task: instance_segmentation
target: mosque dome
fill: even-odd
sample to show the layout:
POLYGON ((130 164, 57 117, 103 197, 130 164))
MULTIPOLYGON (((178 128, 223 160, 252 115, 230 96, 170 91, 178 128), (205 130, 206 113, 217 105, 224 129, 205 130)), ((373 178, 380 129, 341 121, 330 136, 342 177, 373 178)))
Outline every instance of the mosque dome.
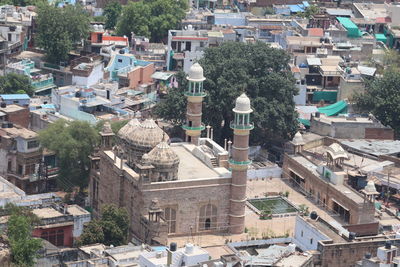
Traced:
POLYGON ((179 165, 180 160, 178 156, 171 148, 166 141, 162 141, 147 154, 148 158, 148 161, 156 168, 169 168, 174 167, 179 165))
POLYGON ((372 181, 368 181, 368 182, 364 189, 366 191, 364 192, 371 193, 377 193, 376 186, 375 188, 375 183, 372 181))
POLYGON ((299 132, 297 132, 294 137, 292 141, 293 144, 296 145, 304 145, 305 143, 303 139, 302 134, 299 132))
POLYGON ((235 106, 233 110, 236 113, 250 113, 254 110, 251 109, 250 100, 245 93, 242 93, 236 100, 235 106))
POLYGON ((199 63, 195 63, 190 67, 189 72, 188 80, 191 81, 200 82, 205 80, 205 78, 203 74, 203 69, 199 63))
POLYGON ((123 138, 127 138, 140 124, 140 121, 137 119, 135 118, 131 120, 118 131, 118 136, 123 138))
POLYGON ((139 125, 126 136, 126 140, 134 146, 141 149, 147 150, 147 151, 153 148, 158 144, 165 139, 166 142, 169 139, 163 130, 155 123, 153 119, 147 119, 139 125))

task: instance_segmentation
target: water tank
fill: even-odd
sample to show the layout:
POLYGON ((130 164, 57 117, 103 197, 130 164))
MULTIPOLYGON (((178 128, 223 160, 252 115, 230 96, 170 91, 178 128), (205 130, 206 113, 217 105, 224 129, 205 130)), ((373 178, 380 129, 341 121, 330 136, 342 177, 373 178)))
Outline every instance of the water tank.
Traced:
POLYGON ((296 249, 296 245, 292 243, 291 242, 288 246, 288 252, 291 253, 295 253, 296 249))
POLYGON ((103 25, 98 25, 98 29, 99 31, 103 31, 104 29, 103 25))
POLYGON ((386 241, 385 244, 385 249, 390 249, 391 247, 391 242, 390 241, 386 241))
POLYGON ((96 23, 95 25, 94 23, 93 28, 95 32, 99 31, 99 27, 96 23))
POLYGON ((364 257, 366 258, 364 259, 370 259, 372 257, 371 253, 367 252, 364 257))
POLYGON ((173 252, 177 250, 177 243, 173 242, 171 243, 170 244, 170 251, 173 252))
POLYGON ((185 246, 185 253, 188 254, 192 254, 194 249, 194 248, 193 244, 189 243, 188 242, 185 246))
POLYGON ((5 108, 7 106, 6 102, 1 102, 0 105, 1 108, 5 108))
POLYGON ((396 232, 395 237, 396 239, 400 239, 400 232, 396 232))
POLYGON ((349 240, 351 241, 355 239, 356 235, 357 234, 353 232, 349 232, 349 240))
POLYGON ((320 112, 316 112, 315 115, 316 118, 319 118, 320 116, 320 112))
POLYGON ((11 122, 8 123, 8 128, 13 128, 13 123, 11 122))
POLYGON ((310 214, 310 218, 313 220, 316 220, 318 217, 318 215, 316 211, 312 211, 310 214))
POLYGON ((8 128, 8 122, 4 122, 1 124, 1 128, 8 128))
POLYGON ((188 25, 188 30, 193 30, 193 26, 192 25, 188 25))
POLYGON ((120 49, 119 52, 119 54, 125 54, 125 50, 124 49, 120 49))
POLYGON ((18 12, 14 12, 13 11, 12 16, 14 19, 18 19, 19 15, 18 17, 18 12))

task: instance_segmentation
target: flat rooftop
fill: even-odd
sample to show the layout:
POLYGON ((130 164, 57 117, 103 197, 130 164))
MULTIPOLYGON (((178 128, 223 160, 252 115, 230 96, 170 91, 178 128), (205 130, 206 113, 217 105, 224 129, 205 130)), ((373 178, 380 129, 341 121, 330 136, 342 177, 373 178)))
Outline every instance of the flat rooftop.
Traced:
POLYGON ((353 3, 354 7, 360 12, 363 18, 372 19, 380 18, 381 17, 387 17, 388 15, 387 8, 386 10, 385 4, 362 3, 361 3, 353 3))
POLYGON ((32 212, 40 218, 45 219, 59 217, 63 216, 65 215, 58 211, 53 208, 43 208, 39 209, 33 209, 32 212))
POLYGON ((80 207, 77 205, 69 205, 67 208, 67 212, 72 215, 75 216, 90 215, 90 213, 84 209, 80 207))
POLYGON ((316 117, 312 118, 316 121, 318 121, 323 122, 328 124, 337 123, 359 123, 370 124, 374 124, 374 121, 366 117, 351 117, 351 118, 343 116, 328 117, 328 116, 323 115, 318 118, 316 117))
POLYGON ((333 230, 329 224, 323 220, 319 218, 315 220, 313 220, 310 218, 306 218, 305 220, 312 225, 318 230, 327 236, 331 239, 336 243, 340 243, 347 242, 346 239, 345 239, 333 230))
POLYGON ((368 154, 374 155, 375 156, 396 154, 400 153, 400 140, 379 140, 357 139, 352 139, 350 140, 342 140, 340 141, 343 145, 355 150, 368 154))
POLYGON ((15 137, 19 136, 25 139, 30 139, 39 137, 38 136, 38 134, 32 131, 25 128, 20 127, 16 127, 14 124, 14 127, 10 128, 0 128, 0 135, 2 136, 7 135, 15 137), (5 133, 6 134, 1 134, 1 132, 5 133))
POLYGON ((180 160, 178 171, 178 180, 186 180, 206 178, 226 177, 230 175, 230 171, 225 168, 211 168, 194 155, 193 156, 193 151, 196 147, 195 145, 184 143, 171 143, 171 148, 178 156, 180 160))
POLYGON ((348 198, 359 204, 364 203, 364 198, 352 189, 342 184, 337 184, 335 185, 325 178, 322 177, 317 171, 317 166, 308 159, 302 156, 291 156, 291 158, 300 164, 305 167, 310 171, 316 176, 325 181, 332 187, 341 192, 343 196, 348 198))

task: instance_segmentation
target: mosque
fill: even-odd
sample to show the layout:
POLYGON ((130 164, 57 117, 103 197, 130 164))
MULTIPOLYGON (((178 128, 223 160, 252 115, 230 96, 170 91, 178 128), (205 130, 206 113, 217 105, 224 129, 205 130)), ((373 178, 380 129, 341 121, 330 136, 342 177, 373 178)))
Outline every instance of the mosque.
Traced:
POLYGON ((209 128, 202 123, 202 103, 206 94, 203 88, 204 77, 202 67, 197 63, 190 68, 188 77, 189 85, 185 92, 187 103, 186 123, 182 126, 186 135, 185 143, 170 143, 168 135, 151 118, 141 122, 134 118, 120 130, 115 138, 109 123, 106 123, 100 133, 102 138, 101 146, 91 157, 91 171, 89 189, 89 197, 95 216, 100 216, 102 205, 113 204, 119 207, 125 207, 130 217, 130 234, 141 242, 167 244, 168 237, 207 233, 222 233, 239 234, 244 232, 246 196, 247 169, 250 162, 248 158, 249 134, 253 127, 250 118, 252 111, 249 98, 244 94, 237 98, 234 109, 234 120, 230 124, 234 134, 233 145, 228 149, 222 147, 212 140, 209 128), (205 138, 201 137, 202 130, 207 130, 205 138))

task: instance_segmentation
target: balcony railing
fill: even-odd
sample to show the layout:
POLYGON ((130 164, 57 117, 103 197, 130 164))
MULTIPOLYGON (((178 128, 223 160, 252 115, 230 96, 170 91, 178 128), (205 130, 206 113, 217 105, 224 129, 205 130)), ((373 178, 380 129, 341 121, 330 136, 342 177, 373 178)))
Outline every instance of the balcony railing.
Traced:
POLYGON ((232 120, 232 122, 230 122, 230 127, 231 129, 248 130, 252 130, 254 128, 254 124, 252 123, 247 124, 243 125, 239 124, 235 124, 232 120))
POLYGON ((185 125, 184 125, 181 127, 185 130, 200 131, 199 130, 201 131, 205 129, 205 125, 203 123, 201 126, 197 127, 193 127, 185 125))
POLYGON ((194 93, 186 91, 185 91, 184 95, 186 96, 190 96, 205 97, 206 95, 206 93, 204 92, 200 92, 194 93))

